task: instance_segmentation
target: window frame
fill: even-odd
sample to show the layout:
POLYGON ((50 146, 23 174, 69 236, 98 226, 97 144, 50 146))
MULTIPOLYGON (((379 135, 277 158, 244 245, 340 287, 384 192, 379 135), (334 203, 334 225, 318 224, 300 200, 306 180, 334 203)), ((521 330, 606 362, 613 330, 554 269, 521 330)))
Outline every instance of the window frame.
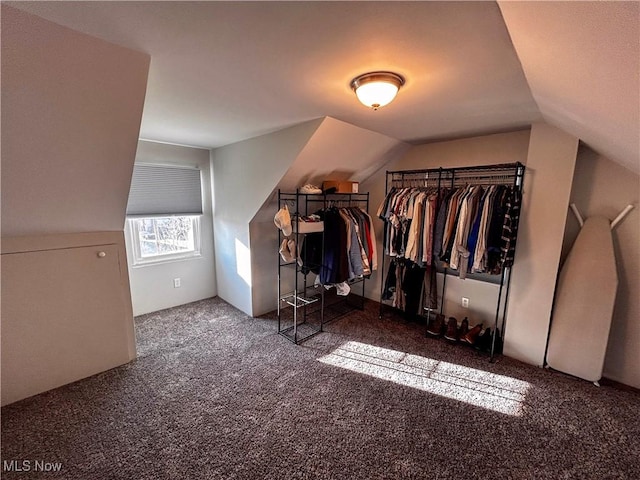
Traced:
POLYGON ((202 258, 201 225, 201 217, 204 215, 177 215, 168 214, 164 215, 140 215, 128 216, 127 219, 132 249, 132 267, 139 267, 202 258), (139 220, 169 218, 172 217, 183 217, 191 219, 194 241, 194 250, 171 253, 160 254, 146 257, 142 256, 140 237, 139 220))

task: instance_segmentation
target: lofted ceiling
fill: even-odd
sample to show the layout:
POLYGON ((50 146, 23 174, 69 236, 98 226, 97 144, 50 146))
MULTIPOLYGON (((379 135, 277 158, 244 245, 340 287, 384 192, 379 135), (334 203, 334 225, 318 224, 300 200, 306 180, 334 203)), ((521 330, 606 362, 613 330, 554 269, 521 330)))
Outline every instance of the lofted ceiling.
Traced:
POLYGON ((545 121, 562 129, 581 139, 593 149, 640 174, 640 5, 639 1, 627 2, 507 2, 499 4, 534 98, 545 121))
POLYGON ((214 148, 273 131, 314 118, 328 116, 411 143, 513 130, 544 120, 580 138, 592 148, 639 173, 640 158, 638 2, 454 2, 4 2, 75 30, 152 55, 141 133, 142 138, 186 145, 214 148), (360 105, 348 85, 354 76, 371 70, 393 70, 408 79, 394 103, 375 112, 360 105))

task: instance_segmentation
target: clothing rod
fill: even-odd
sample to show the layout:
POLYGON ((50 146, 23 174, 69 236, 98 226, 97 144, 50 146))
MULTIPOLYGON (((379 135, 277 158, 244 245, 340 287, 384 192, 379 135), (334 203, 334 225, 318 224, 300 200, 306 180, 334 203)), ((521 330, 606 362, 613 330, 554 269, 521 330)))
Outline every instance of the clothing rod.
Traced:
POLYGON ((356 195, 365 196, 369 194, 368 192, 343 192, 321 193, 296 193, 295 191, 289 192, 285 192, 281 191, 280 194, 282 196, 305 196, 322 198, 323 196, 334 195, 356 195))
MULTIPOLYGON (((503 177, 497 178, 478 178, 454 179, 451 186, 455 186, 458 187, 468 185, 511 185, 516 177, 503 177)), ((404 182, 400 181, 392 181, 391 185, 396 188, 412 188, 431 189, 438 187, 435 185, 412 185, 409 181, 405 180, 404 182)))
MULTIPOLYGON (((490 171, 480 172, 476 171, 468 172, 456 172, 455 178, 475 178, 494 177, 498 176, 503 177, 513 177, 517 174, 513 171, 508 171, 500 170, 498 171, 490 171)), ((448 176, 453 177, 454 175, 448 176)))
MULTIPOLYGON (((516 177, 513 175, 492 175, 488 176, 462 176, 456 177, 452 180, 461 182, 463 181, 480 180, 484 181, 497 180, 512 180, 516 177)), ((450 178, 445 180, 451 180, 450 178)))
POLYGON ((333 198, 329 198, 323 199, 325 198, 317 199, 310 199, 312 198, 307 199, 307 202, 311 203, 313 202, 317 203, 321 203, 325 201, 342 202, 366 202, 368 198, 337 198, 331 197, 333 198))
POLYGON ((453 172, 442 172, 442 175, 425 176, 421 173, 400 174, 396 173, 392 174, 394 179, 408 179, 424 181, 436 181, 440 178, 467 177, 480 177, 503 176, 513 177, 519 175, 513 170, 504 170, 491 171, 485 171, 453 172))
POLYGON ((449 172, 455 172, 457 173, 465 171, 481 170, 488 171, 505 170, 509 169, 524 168, 523 164, 519 162, 515 162, 515 163, 487 165, 480 165, 464 167, 443 168, 427 169, 406 170, 392 171, 387 171, 387 174, 412 174, 437 173, 441 172, 446 175, 449 172))
POLYGON ((419 181, 424 182, 430 182, 437 183, 438 179, 438 177, 432 177, 426 178, 422 176, 416 176, 408 175, 406 176, 395 176, 391 177, 394 181, 403 180, 419 181))
POLYGON ((404 174, 406 175, 396 174, 392 174, 394 178, 398 179, 405 178, 410 178, 418 180, 431 180, 436 181, 440 178, 447 178, 463 176, 492 176, 497 175, 514 176, 518 175, 512 170, 500 170, 496 171, 487 171, 481 172, 477 171, 463 172, 454 172, 442 172, 442 176, 435 175, 427 177, 420 173, 404 174))

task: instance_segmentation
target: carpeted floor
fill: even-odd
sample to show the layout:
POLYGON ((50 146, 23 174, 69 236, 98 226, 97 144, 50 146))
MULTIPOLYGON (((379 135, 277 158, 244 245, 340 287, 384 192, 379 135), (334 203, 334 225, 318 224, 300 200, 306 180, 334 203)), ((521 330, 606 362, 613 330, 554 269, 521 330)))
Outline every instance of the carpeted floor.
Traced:
POLYGON ((477 351, 424 337, 423 328, 389 314, 380 320, 376 303, 326 326, 326 330, 298 347, 277 334, 274 317, 251 319, 217 298, 136 318, 139 358, 130 364, 2 408, 2 458, 5 471, 10 460, 30 460, 30 472, 4 472, 1 478, 14 479, 360 479, 640 479, 640 394, 605 386, 598 388, 587 382, 504 358, 492 365, 477 351), (35 472, 35 460, 61 464, 61 472, 35 472))

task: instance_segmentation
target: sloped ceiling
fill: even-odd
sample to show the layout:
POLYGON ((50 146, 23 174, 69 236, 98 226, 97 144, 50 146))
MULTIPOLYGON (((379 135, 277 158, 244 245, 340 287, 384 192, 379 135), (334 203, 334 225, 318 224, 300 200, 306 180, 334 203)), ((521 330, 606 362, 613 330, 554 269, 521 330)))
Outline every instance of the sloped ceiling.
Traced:
POLYGON ((535 100, 545 121, 581 139, 593 149, 635 172, 640 172, 640 2, 499 2, 502 13, 535 100))
POLYGON ((408 150, 410 146, 393 138, 348 124, 327 116, 300 152, 277 186, 285 191, 293 191, 306 183, 321 186, 323 180, 329 179, 336 180, 348 180, 362 182, 387 163, 400 157, 408 150))
POLYGON ((407 142, 414 143, 518 129, 543 119, 577 136, 596 150, 638 172, 638 89, 638 5, 615 2, 506 2, 499 7, 496 2, 7 2, 16 7, 93 36, 150 54, 152 58, 141 133, 142 138, 209 148, 215 148, 313 119, 327 116, 407 142), (348 86, 352 78, 361 73, 378 69, 393 70, 407 77, 406 85, 392 104, 375 112, 361 106, 348 86))
POLYGON ((2 237, 112 231, 122 230, 137 144, 150 59, 146 55, 108 43, 2 5, 2 133, 1 223, 2 237), (67 45, 75 45, 71 52, 67 45))

